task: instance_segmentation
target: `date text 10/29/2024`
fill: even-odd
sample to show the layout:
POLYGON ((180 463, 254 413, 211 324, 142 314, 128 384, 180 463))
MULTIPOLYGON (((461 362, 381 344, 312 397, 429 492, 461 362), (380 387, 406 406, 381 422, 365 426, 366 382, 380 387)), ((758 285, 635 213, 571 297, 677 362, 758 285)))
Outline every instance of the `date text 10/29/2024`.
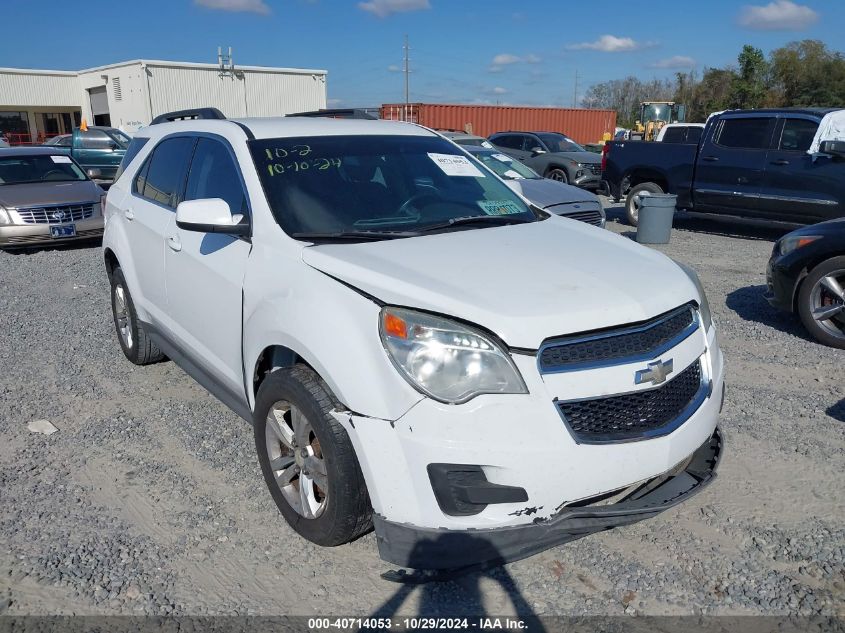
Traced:
POLYGON ((308 629, 312 631, 330 630, 334 631, 383 630, 415 631, 430 630, 466 630, 489 631, 504 631, 508 630, 523 631, 528 630, 528 625, 523 619, 506 617, 449 618, 439 617, 377 617, 355 618, 308 618, 308 629))

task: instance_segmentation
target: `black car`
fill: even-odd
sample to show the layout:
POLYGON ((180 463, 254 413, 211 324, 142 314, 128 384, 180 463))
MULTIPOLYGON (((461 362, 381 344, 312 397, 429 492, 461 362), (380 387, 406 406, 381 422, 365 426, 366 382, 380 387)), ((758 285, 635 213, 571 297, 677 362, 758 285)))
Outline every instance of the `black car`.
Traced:
POLYGON ((815 339, 829 346, 845 349, 845 217, 804 227, 788 234, 777 241, 767 267, 767 279, 768 289, 765 296, 771 305, 784 310, 798 313, 804 326, 815 339))

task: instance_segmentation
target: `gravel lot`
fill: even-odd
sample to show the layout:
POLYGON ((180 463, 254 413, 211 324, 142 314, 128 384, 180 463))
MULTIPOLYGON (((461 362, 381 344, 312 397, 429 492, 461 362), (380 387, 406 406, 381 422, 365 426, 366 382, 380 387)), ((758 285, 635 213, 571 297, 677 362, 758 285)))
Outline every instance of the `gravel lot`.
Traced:
MULTIPOLYGON (((703 494, 653 520, 581 540, 490 572, 410 589, 384 581, 373 534, 340 548, 321 549, 298 538, 277 513, 260 475, 249 427, 169 362, 138 369, 123 358, 111 322, 107 283, 97 245, 0 255, 0 612, 11 614, 285 614, 317 615, 418 614, 571 614, 758 614, 845 615, 845 362, 845 353, 810 342, 795 319, 775 312, 762 298, 765 264, 778 231, 688 218, 678 220, 671 244, 659 249, 697 268, 706 287, 727 360, 728 389, 722 424, 727 446, 719 477, 703 494), (59 431, 48 436, 28 431, 28 422, 48 419, 59 431)), ((631 228, 612 220, 610 230, 631 236, 631 228)))

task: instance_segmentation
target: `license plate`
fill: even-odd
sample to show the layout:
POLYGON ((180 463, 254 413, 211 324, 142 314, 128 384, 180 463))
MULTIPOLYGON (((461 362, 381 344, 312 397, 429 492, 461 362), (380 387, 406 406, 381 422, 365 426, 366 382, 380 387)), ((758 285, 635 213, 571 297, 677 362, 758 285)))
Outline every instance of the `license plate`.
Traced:
POLYGON ((64 225, 50 226, 50 233, 52 238, 62 238, 73 237, 77 236, 75 224, 66 224, 64 225))

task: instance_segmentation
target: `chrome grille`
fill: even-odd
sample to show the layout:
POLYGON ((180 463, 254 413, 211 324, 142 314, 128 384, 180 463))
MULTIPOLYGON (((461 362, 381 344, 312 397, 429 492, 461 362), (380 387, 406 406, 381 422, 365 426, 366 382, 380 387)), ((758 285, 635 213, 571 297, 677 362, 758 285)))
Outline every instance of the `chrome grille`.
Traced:
POLYGON ((550 340, 543 344, 539 352, 538 361, 541 373, 551 373, 653 359, 678 344, 698 328, 695 305, 688 304, 643 323, 620 328, 577 335, 550 340))
POLYGON ((563 214, 564 217, 580 221, 597 226, 601 226, 602 218, 600 211, 596 210, 589 210, 563 214))
POLYGON ((656 388, 614 396, 587 400, 556 403, 566 423, 578 441, 589 443, 615 442, 663 435, 673 430, 686 420, 693 411, 697 409, 706 394, 706 385, 702 378, 701 360, 697 360, 673 379, 656 388))
POLYGON ((59 224, 87 219, 92 217, 94 205, 90 203, 79 205, 68 205, 26 208, 20 208, 16 210, 22 222, 29 224, 59 224))

